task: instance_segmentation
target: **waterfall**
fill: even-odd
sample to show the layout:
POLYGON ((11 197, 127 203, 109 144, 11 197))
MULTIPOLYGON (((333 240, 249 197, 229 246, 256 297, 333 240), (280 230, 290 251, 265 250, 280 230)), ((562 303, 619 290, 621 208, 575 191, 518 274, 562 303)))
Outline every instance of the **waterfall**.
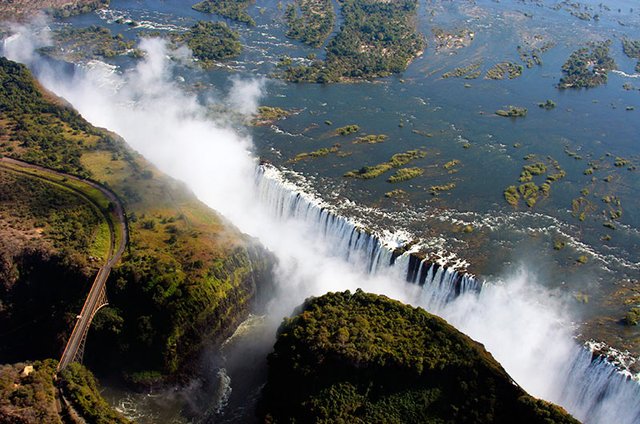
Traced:
POLYGON ((557 402, 585 422, 592 423, 602 423, 635 424, 640 423, 640 408, 638 404, 640 397, 640 385, 627 373, 621 372, 603 356, 592 354, 587 348, 581 349, 575 348, 575 357, 567 371, 566 382, 557 402))
POLYGON ((270 166, 263 165, 258 167, 256 173, 256 183, 259 200, 274 217, 279 220, 295 219, 308 223, 315 236, 330 243, 334 250, 335 254, 345 259, 350 263, 362 267, 367 273, 375 273, 380 267, 391 264, 391 252, 383 246, 379 239, 353 222, 330 211, 327 206, 302 192, 296 190, 295 186, 286 183, 278 177, 278 171, 270 166))
POLYGON ((388 268, 395 268, 405 277, 406 281, 428 287, 433 292, 435 304, 443 304, 468 291, 479 291, 483 283, 474 277, 439 264, 430 262, 408 251, 397 254, 396 250, 386 245, 380 237, 372 233, 356 222, 335 213, 324 203, 301 191, 294 185, 283 180, 278 170, 270 165, 260 165, 256 172, 256 182, 258 199, 277 220, 294 219, 308 223, 315 236, 331 245, 334 253, 355 266, 370 274, 374 274, 388 268))
MULTIPOLYGON (((328 204, 305 192, 282 176, 281 172, 271 165, 262 165, 257 167, 255 178, 258 200, 276 220, 296 220, 304 222, 312 235, 312 239, 323 241, 332 246, 332 254, 340 257, 369 274, 393 271, 403 280, 421 288, 419 298, 421 305, 431 312, 442 315, 446 308, 455 308, 455 304, 471 296, 479 296, 483 289, 490 291, 491 287, 473 276, 438 263, 433 263, 409 251, 400 252, 386 244, 382 238, 370 232, 357 222, 332 211, 328 204)), ((588 347, 574 343, 556 367, 557 371, 553 386, 561 388, 546 394, 546 398, 563 406, 577 418, 586 423, 636 424, 640 422, 640 385, 626 373, 621 371, 604 356, 593 354, 588 347)), ((541 361, 540 366, 551 366, 541 361)))

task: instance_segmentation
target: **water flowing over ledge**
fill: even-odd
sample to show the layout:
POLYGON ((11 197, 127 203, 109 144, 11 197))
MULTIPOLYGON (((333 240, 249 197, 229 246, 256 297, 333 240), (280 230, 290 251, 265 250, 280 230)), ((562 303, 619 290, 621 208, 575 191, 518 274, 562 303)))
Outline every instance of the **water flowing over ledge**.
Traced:
MULTIPOLYGON (((355 220, 339 215, 327 203, 308 193, 301 187, 287 180, 280 170, 269 164, 262 164, 256 168, 255 178, 258 200, 274 218, 281 221, 294 220, 306 224, 305 229, 312 233, 311 239, 324 242, 333 247, 330 254, 342 258, 352 265, 371 275, 385 272, 398 276, 398 283, 405 281, 421 287, 420 302, 431 312, 441 315, 445 308, 454 307, 458 299, 466 300, 470 297, 479 297, 483 290, 491 291, 493 286, 471 275, 442 264, 431 262, 402 243, 401 237, 385 237, 371 231, 355 220)), ((555 373, 554 390, 545 397, 563 406, 576 417, 586 423, 626 423, 631 424, 640 422, 640 385, 634 377, 617 362, 619 368, 602 355, 597 353, 593 343, 582 345, 574 342, 555 373)), ((538 365, 547 366, 542 359, 538 365)))
POLYGON ((363 269, 370 275, 391 267, 400 270, 407 282, 417 283, 421 285, 432 284, 453 289, 449 300, 469 290, 479 291, 484 283, 471 275, 457 270, 442 263, 431 261, 413 249, 405 234, 392 234, 384 235, 375 233, 356 220, 339 215, 326 203, 307 193, 300 187, 286 180, 278 169, 271 165, 263 164, 257 168, 255 181, 260 201, 277 220, 294 219, 308 223, 317 237, 331 243, 334 254, 363 269))

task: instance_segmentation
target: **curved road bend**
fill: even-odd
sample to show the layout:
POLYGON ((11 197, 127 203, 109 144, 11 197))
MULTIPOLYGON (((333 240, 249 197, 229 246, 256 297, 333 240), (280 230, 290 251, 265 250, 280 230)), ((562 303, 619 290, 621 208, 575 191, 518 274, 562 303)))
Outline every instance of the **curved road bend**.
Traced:
MULTIPOLYGON (((123 206, 115 194, 103 186, 94 182, 36 165, 5 157, 1 157, 0 162, 24 168, 32 169, 81 182, 97 189, 108 198, 114 206, 114 212, 120 224, 119 245, 115 246, 117 239, 113 221, 110 216, 104 216, 108 223, 111 236, 111 240, 108 258, 104 266, 100 268, 94 280, 78 318, 63 353, 58 366, 58 371, 64 369, 75 357, 87 332, 94 314, 103 305, 97 303, 101 300, 101 296, 112 267, 118 262, 124 252, 128 239, 128 235, 123 206)), ((72 187, 68 187, 96 206, 102 211, 98 205, 81 192, 72 187)), ((34 176, 23 170, 22 173, 34 176)), ((18 170, 11 167, 14 171, 22 172, 18 170)))

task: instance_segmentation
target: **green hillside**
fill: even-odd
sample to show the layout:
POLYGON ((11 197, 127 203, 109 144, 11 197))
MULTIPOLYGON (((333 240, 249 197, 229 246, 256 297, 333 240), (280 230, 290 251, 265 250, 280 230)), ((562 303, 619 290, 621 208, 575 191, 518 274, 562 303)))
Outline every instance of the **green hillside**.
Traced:
MULTIPOLYGON (((130 236, 128 250, 113 271, 107 285, 109 305, 96 316, 87 344, 87 362, 100 368, 124 370, 132 381, 146 384, 191 373, 197 365, 194 360, 207 345, 214 344, 229 334, 245 318, 253 304, 257 288, 269 281, 272 258, 258 243, 238 231, 216 213, 197 200, 184 185, 162 174, 139 155, 128 148, 119 137, 105 130, 93 127, 65 102, 42 89, 24 66, 0 57, 0 154, 99 182, 113 191, 125 206, 130 236)), ((102 264, 92 259, 99 222, 91 222, 90 214, 82 213, 79 222, 65 225, 78 225, 83 241, 71 246, 67 241, 75 234, 60 222, 37 215, 47 230, 63 237, 64 249, 44 237, 3 247, 4 268, 18 271, 2 290, 3 301, 11 308, 32 300, 25 285, 48 287, 53 297, 58 290, 66 290, 66 278, 53 280, 37 270, 45 268, 45 262, 60 269, 60 276, 80 265, 85 275, 90 275, 102 264), (36 248, 45 252, 35 267, 20 269, 28 252, 36 248), (20 278, 33 270, 33 278, 27 281, 20 278), (58 257, 54 265, 46 258, 58 257)), ((77 291, 59 306, 66 321, 55 326, 69 330, 54 336, 59 342, 48 346, 33 356, 36 340, 29 341, 32 346, 5 353, 12 358, 37 359, 57 357, 71 329, 73 320, 87 291, 77 291)), ((1 192, 16 199, 14 203, 30 209, 35 199, 19 198, 18 185, 4 184, 1 192)), ((0 314, 0 326, 12 328, 19 325, 0 314)), ((54 208, 59 195, 37 199, 54 208)), ((33 320, 28 326, 35 328, 49 319, 44 315, 33 320)), ((4 226, 10 229, 22 224, 17 221, 4 226)), ((29 209, 25 214, 37 214, 29 209)))
POLYGON ((420 308, 414 308, 383 296, 357 292, 330 293, 321 297, 308 299, 293 317, 285 320, 279 330, 274 352, 269 356, 269 373, 260 408, 260 417, 268 423, 480 423, 578 423, 571 416, 557 406, 530 396, 513 381, 500 365, 483 347, 442 320, 420 308))

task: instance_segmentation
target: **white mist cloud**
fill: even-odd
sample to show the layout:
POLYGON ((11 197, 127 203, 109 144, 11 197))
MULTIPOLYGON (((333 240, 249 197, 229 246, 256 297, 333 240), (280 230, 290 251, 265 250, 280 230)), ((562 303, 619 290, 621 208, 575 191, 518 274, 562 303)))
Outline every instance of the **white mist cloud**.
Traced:
POLYGON ((239 112, 246 115, 254 113, 257 111, 258 104, 263 95, 266 82, 264 78, 258 78, 244 79, 237 76, 230 78, 232 85, 228 97, 228 103, 239 112))
POLYGON ((195 95, 183 92, 176 84, 166 43, 159 38, 142 40, 139 47, 145 51, 145 57, 135 68, 123 74, 115 73, 111 67, 96 65, 86 68, 71 80, 43 71, 38 75, 45 86, 68 100, 93 124, 107 128, 123 136, 131 146, 169 174, 188 183, 200 198, 227 216, 231 216, 244 208, 248 198, 244 188, 252 178, 254 165, 248 151, 251 145, 250 140, 236 134, 232 129, 218 126, 205 118, 206 109, 199 104, 195 95))
POLYGON ((3 55, 12 60, 28 65, 32 65, 36 56, 34 54, 35 50, 50 44, 50 31, 46 24, 44 15, 39 15, 29 24, 19 24, 9 23, 8 25, 11 35, 3 41, 3 55))
MULTIPOLYGON (((255 160, 250 154, 251 140, 220 124, 207 119, 207 105, 201 105, 194 94, 187 93, 175 82, 174 69, 166 43, 157 38, 142 41, 140 47, 147 52, 136 67, 121 74, 104 64, 94 63, 72 77, 58 74, 45 66, 37 67, 40 80, 48 88, 67 99, 93 124, 108 128, 122 135, 128 143, 166 173, 185 182, 203 202, 222 213, 242 230, 260 239, 279 259, 277 290, 271 303, 271 319, 277 323, 308 296, 361 287, 368 291, 382 294, 435 311, 487 347, 519 384, 534 394, 555 401, 564 401, 582 418, 589 418, 594 400, 576 401, 580 387, 572 387, 569 369, 580 349, 572 340, 569 317, 563 313, 563 303, 534 282, 534 276, 522 271, 476 296, 466 295, 445 306, 429 304, 428 291, 433 289, 404 283, 396 268, 371 276, 343 257, 312 223, 274 218, 259 199, 255 184, 255 160)), ((227 102, 244 114, 254 113, 265 87, 264 80, 232 78, 227 102)), ((17 38, 5 43, 5 55, 32 63, 32 49, 38 44, 17 38)), ((615 398, 610 410, 625 407, 615 398)), ((582 375, 573 386, 588 384, 582 375)))
POLYGON ((536 283, 536 277, 523 267, 513 275, 503 281, 492 282, 493 286, 477 295, 466 295, 447 305, 439 312, 451 323, 474 339, 482 341, 485 346, 508 371, 515 381, 524 386, 533 395, 549 399, 557 399, 559 392, 556 391, 558 374, 557 370, 567 366, 567 361, 572 359, 576 345, 572 338, 572 333, 567 324, 571 321, 566 312, 567 308, 562 297, 556 297, 536 283))

